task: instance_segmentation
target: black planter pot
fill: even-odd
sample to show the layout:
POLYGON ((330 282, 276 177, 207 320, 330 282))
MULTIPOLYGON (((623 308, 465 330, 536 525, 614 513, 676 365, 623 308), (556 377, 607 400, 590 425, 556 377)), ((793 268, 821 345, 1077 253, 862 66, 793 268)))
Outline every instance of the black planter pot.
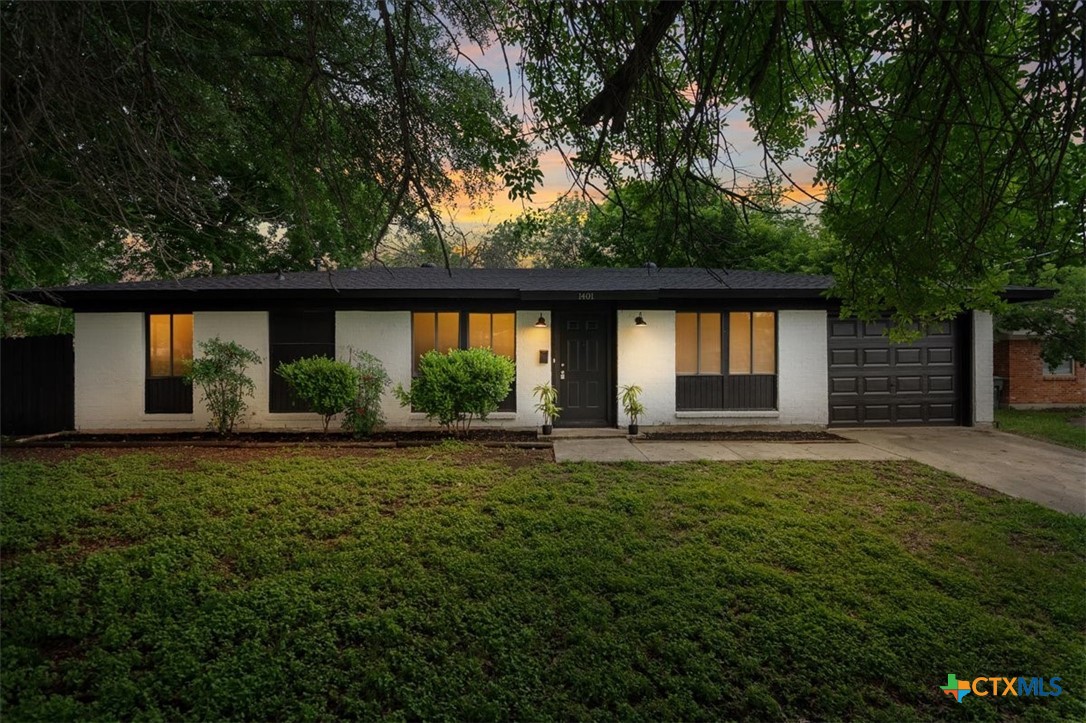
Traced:
POLYGON ((549 424, 543 424, 542 427, 542 435, 551 435, 553 429, 553 425, 549 424))
POLYGON ((629 424, 628 427, 628 435, 637 435, 639 427, 637 424, 629 424))

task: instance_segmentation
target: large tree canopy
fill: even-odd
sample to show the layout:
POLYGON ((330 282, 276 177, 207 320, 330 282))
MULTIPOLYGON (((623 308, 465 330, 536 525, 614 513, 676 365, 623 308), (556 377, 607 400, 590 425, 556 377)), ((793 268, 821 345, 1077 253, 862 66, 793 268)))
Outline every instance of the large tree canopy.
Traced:
MULTIPOLYGON (((1086 76, 1083 2, 845 2, 677 2, 646 3, 519 3, 512 36, 527 49, 526 75, 532 87, 536 126, 546 144, 562 148, 581 186, 600 189, 621 206, 625 178, 643 178, 676 207, 708 187, 741 208, 764 204, 764 189, 785 181, 786 160, 800 156, 814 165, 827 198, 821 216, 842 242, 846 254, 837 269, 841 293, 863 314, 894 307, 902 317, 946 315, 963 305, 992 305, 1010 264, 1028 256, 1032 273, 1053 256, 1082 260, 1086 210, 1086 170, 1082 142, 1086 76), (753 127, 764 150, 762 183, 754 183, 733 156, 728 124, 745 120, 753 127)), ((691 257, 710 258, 697 247, 706 241, 691 234, 685 242, 691 257)))
POLYGON ((515 191, 536 179, 535 158, 486 74, 457 62, 456 38, 477 35, 486 24, 486 5, 379 0, 347 3, 53 3, 3 3, 1 184, 4 285, 57 282, 118 272, 105 264, 121 260, 124 269, 158 274, 292 268, 325 258, 338 263, 359 263, 394 221, 437 213, 434 208, 457 193, 486 194, 503 177, 515 191), (268 243, 278 229, 287 230, 286 243, 268 243))
POLYGON ((1084 2, 916 2, 566 2, 531 0, 359 0, 340 3, 7 3, 3 5, 2 219, 4 283, 59 281, 126 252, 157 273, 297 266, 318 257, 349 264, 363 260, 394 225, 426 222, 443 253, 448 249, 437 205, 461 191, 476 199, 503 185, 513 197, 528 195, 540 176, 530 147, 561 149, 580 189, 623 217, 684 219, 663 249, 644 233, 632 234, 623 258, 659 255, 708 265, 735 255, 715 247, 743 238, 725 227, 745 224, 750 210, 774 210, 797 158, 812 164, 823 195, 822 220, 842 243, 838 291, 862 314, 893 307, 903 319, 949 315, 963 305, 993 305, 1011 267, 1033 277, 1044 262, 1082 261, 1086 206, 1084 2), (507 85, 522 76, 527 102, 520 116, 509 113, 492 79, 460 44, 484 45, 496 39, 509 52, 507 85), (731 130, 741 123, 752 127, 763 150, 760 165, 737 156, 731 130), (269 244, 266 224, 287 229, 287 243, 269 244))

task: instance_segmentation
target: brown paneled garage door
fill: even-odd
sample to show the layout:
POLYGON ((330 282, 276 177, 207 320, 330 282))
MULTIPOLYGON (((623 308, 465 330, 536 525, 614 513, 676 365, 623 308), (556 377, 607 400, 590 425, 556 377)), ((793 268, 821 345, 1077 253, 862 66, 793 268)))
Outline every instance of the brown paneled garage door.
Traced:
POLYGON ((929 329, 928 335, 913 344, 892 344, 886 335, 887 321, 864 322, 854 319, 829 317, 829 392, 830 424, 843 426, 858 425, 955 425, 960 423, 960 401, 961 387, 958 336, 954 322, 946 322, 929 329))

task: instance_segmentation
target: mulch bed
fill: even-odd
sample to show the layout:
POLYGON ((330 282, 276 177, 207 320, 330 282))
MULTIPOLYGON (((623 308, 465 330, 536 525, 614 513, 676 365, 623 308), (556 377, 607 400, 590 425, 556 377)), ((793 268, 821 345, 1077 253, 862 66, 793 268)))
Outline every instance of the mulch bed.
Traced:
MULTIPOLYGON (((194 454, 190 446, 163 444, 156 446, 152 443, 137 446, 106 446, 73 445, 63 446, 4 445, 3 456, 4 461, 33 461, 54 464, 78 458, 86 454, 116 457, 132 454, 153 454, 158 456, 158 466, 163 469, 180 470, 196 469, 202 462, 242 463, 266 459, 298 456, 313 457, 356 458, 361 462, 385 454, 397 452, 393 449, 357 446, 297 445, 245 445, 233 447, 202 446, 198 454, 194 454)), ((469 445, 453 453, 441 452, 451 464, 463 465, 499 462, 514 470, 527 466, 554 462, 552 449, 548 448, 510 446, 486 447, 479 445, 469 445)), ((402 449, 402 454, 427 456, 438 452, 420 446, 413 449, 402 449)))
POLYGON ((155 446, 268 447, 288 445, 321 446, 372 447, 378 448, 428 446, 455 439, 469 443, 487 446, 550 447, 552 443, 539 441, 535 432, 494 429, 479 429, 462 438, 454 437, 440 430, 412 430, 380 432, 367 439, 356 439, 348 434, 337 432, 324 433, 310 432, 241 432, 225 437, 209 432, 167 432, 112 434, 86 434, 72 433, 14 442, 8 447, 132 447, 155 446))
POLYGON ((659 441, 691 441, 772 442, 852 442, 852 440, 830 433, 822 431, 799 431, 793 430, 771 431, 748 431, 738 430, 732 431, 716 430, 714 431, 686 432, 674 431, 645 433, 644 438, 648 440, 659 441))

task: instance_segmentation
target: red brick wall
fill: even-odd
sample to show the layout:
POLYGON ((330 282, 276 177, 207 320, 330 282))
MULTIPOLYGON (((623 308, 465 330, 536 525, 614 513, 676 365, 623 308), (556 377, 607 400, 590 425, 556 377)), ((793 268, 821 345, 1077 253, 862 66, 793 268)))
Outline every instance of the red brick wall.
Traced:
POLYGON ((1040 342, 1032 339, 1010 339, 996 342, 994 353, 994 375, 1006 378, 1001 403, 1013 405, 1020 404, 1086 404, 1086 367, 1076 363, 1074 377, 1048 377, 1044 375, 1045 367, 1040 354, 1040 342))

